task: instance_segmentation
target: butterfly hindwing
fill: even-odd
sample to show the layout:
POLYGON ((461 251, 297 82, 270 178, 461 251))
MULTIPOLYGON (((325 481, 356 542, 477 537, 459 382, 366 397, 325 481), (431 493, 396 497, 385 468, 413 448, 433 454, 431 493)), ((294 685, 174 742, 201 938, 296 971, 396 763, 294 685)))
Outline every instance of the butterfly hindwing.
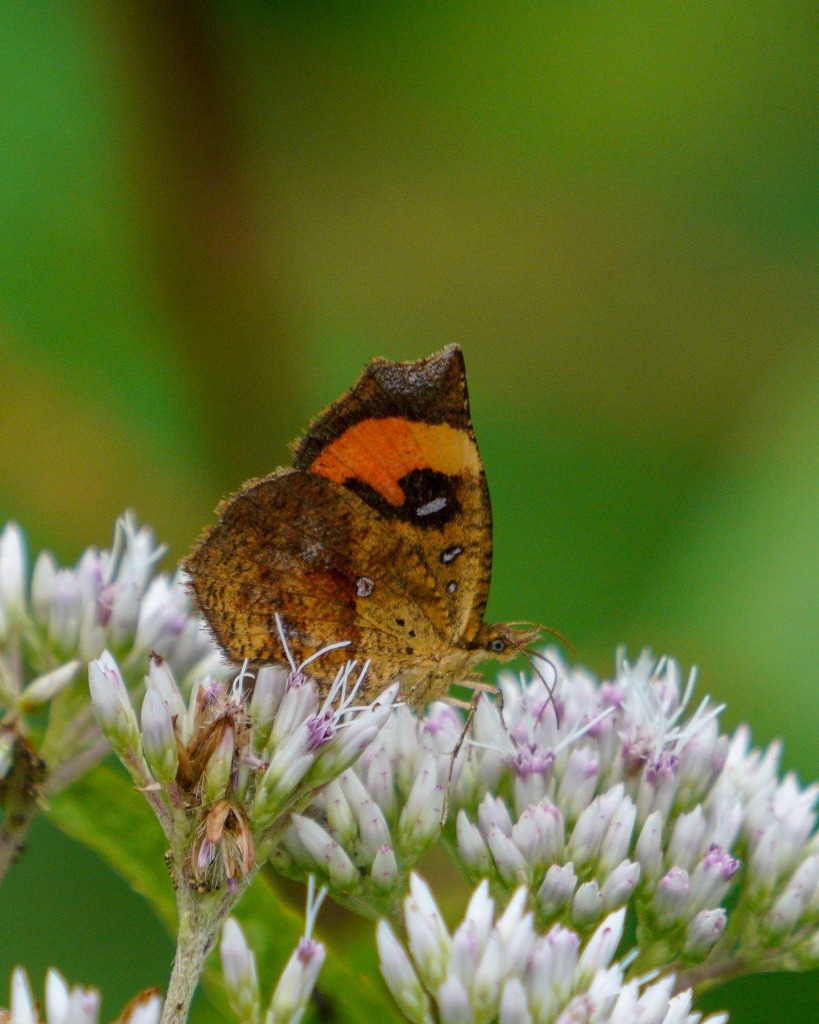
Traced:
POLYGON ((220 506, 220 523, 205 533, 188 559, 187 567, 196 596, 218 642, 234 661, 285 662, 275 615, 280 614, 291 653, 299 663, 329 643, 346 639, 350 646, 327 654, 310 667, 319 679, 328 679, 347 659, 372 660, 371 676, 385 683, 406 664, 429 657, 447 643, 448 615, 437 585, 400 530, 384 530, 377 513, 346 489, 320 476, 287 469, 250 484, 220 506))

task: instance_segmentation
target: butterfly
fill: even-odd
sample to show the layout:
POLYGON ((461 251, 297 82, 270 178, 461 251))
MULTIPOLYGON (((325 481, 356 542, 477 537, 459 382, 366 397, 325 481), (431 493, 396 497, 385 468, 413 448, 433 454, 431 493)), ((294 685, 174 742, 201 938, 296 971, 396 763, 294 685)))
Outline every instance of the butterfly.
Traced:
POLYGON ((492 515, 488 487, 471 420, 463 353, 453 344, 439 353, 416 362, 371 361, 355 385, 310 423, 304 436, 293 445, 293 466, 249 482, 217 507, 218 524, 206 529, 184 563, 195 598, 217 642, 230 660, 254 664, 303 662, 334 641, 349 641, 345 647, 327 651, 309 665, 309 673, 324 693, 347 660, 371 663, 361 693, 371 698, 397 678, 403 701, 417 709, 446 696, 452 683, 487 689, 468 674, 484 658, 509 659, 538 638, 540 626, 484 622, 492 565, 492 515))

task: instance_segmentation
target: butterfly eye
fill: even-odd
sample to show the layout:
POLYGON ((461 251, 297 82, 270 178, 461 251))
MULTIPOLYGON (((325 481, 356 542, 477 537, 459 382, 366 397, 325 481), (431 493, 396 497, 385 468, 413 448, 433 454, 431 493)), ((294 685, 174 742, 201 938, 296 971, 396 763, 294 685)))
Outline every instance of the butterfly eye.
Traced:
POLYGON ((504 653, 507 647, 507 641, 500 637, 492 639, 489 645, 489 650, 495 654, 500 654, 504 653))

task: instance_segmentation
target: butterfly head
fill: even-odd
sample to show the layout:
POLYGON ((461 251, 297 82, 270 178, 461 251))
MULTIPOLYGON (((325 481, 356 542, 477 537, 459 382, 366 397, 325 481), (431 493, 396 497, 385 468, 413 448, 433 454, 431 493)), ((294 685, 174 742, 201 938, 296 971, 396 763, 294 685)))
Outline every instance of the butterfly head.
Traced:
POLYGON ((484 626, 480 640, 481 646, 488 656, 502 660, 510 660, 518 654, 525 651, 540 637, 541 627, 526 623, 499 623, 484 626))

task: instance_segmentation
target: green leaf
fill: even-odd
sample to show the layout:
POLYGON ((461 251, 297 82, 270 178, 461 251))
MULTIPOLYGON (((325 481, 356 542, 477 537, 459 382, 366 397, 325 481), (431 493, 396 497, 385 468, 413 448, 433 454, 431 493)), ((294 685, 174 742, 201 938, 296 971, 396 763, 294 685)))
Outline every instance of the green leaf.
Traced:
MULTIPOLYGON (((73 838, 91 848, 147 900, 170 933, 175 935, 176 911, 174 893, 164 861, 167 842, 149 808, 125 776, 104 764, 52 800, 51 813, 52 822, 73 838)), ((283 967, 297 945, 304 926, 303 916, 283 903, 270 880, 261 872, 234 910, 256 955, 262 989, 269 996, 283 967)), ((399 1019, 383 984, 369 974, 349 968, 342 953, 336 955, 328 943, 328 956, 317 985, 323 1001, 337 1024, 357 1024, 362 1020, 395 1021, 399 1019)), ((216 955, 211 957, 202 980, 202 988, 222 1019, 232 1020, 216 955)), ((197 1018, 219 1019, 200 1004, 196 1013, 197 1018)))

